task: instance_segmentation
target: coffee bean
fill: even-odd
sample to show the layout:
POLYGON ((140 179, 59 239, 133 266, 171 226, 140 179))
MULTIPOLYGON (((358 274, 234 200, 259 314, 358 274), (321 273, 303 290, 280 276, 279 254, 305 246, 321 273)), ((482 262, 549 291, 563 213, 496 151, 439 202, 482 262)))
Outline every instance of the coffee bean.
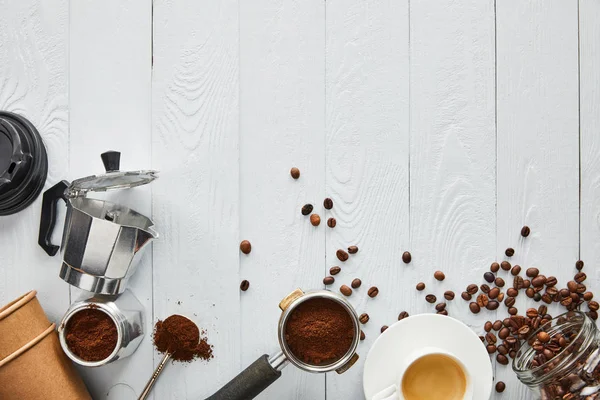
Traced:
POLYGON ((529 334, 530 330, 530 328, 528 325, 524 325, 520 327, 517 332, 521 337, 525 337, 529 334))
POLYGON ((365 340, 366 335, 365 334, 361 329, 360 335, 360 339, 361 341, 365 340))
POLYGON ((558 283, 557 278, 553 276, 548 276, 546 280, 546 283, 545 283, 547 287, 553 287, 558 283))
POLYGON ((526 316, 529 318, 536 318, 538 315, 538 311, 534 308, 528 308, 526 312, 526 316))
POLYGON ((511 265, 508 261, 502 261, 500 265, 501 267, 504 271, 508 271, 510 270, 512 266, 511 265))
POLYGON ((490 267, 490 271, 494 273, 498 272, 500 268, 500 266, 497 262, 493 262, 490 267))
POLYGON ((425 283, 421 282, 417 284, 416 287, 417 290, 420 291, 424 290, 426 286, 425 283))
POLYGON ((251 243, 247 240, 243 240, 240 244, 240 251, 245 254, 249 254, 251 251, 251 243))
POLYGON ((330 285, 334 283, 335 279, 331 276, 328 276, 323 279, 323 283, 326 285, 330 285))
POLYGON ((549 342, 551 338, 550 339, 550 335, 546 332, 542 331, 537 333, 537 338, 540 342, 545 343, 549 342))
POLYGON ((484 293, 489 293, 490 289, 490 288, 487 284, 483 284, 480 286, 480 290, 484 293))
POLYGON ((480 294, 477 298, 476 300, 477 304, 481 307, 486 307, 489 301, 489 299, 487 295, 485 294, 480 294))
POLYGON ((584 262, 582 260, 578 260, 575 265, 575 266, 578 271, 581 271, 582 270, 584 266, 584 262))
POLYGON ((488 354, 492 354, 496 352, 496 345, 492 344, 488 344, 486 347, 488 354))
POLYGON ((577 293, 571 293, 570 296, 573 301, 573 302, 577 302, 579 299, 579 297, 577 293))
POLYGON ((466 301, 470 301, 472 299, 472 295, 465 291, 461 293, 461 297, 466 301))
POLYGON ((381 334, 382 333, 388 329, 388 326, 387 325, 383 325, 380 330, 381 334))
POLYGON ((510 336, 505 339, 505 340, 509 346, 512 346, 517 343, 517 338, 513 337, 514 336, 510 336))
POLYGON ((437 303, 435 307, 436 311, 441 311, 445 309, 446 307, 446 303, 437 303))
POLYGON ((588 301, 592 300, 593 296, 593 293, 589 292, 585 292, 583 295, 583 299, 586 301, 588 301))
POLYGON ((531 278, 535 278, 539 273, 539 269, 537 268, 528 268, 526 271, 526 276, 531 278))
POLYGON ((331 198, 325 198, 323 204, 325 209, 329 210, 333 208, 333 202, 331 198))
POLYGON ((432 294, 428 294, 425 298, 427 302, 432 304, 436 302, 437 300, 436 296, 432 294))
POLYGON ((558 293, 559 292, 557 288, 553 286, 549 287, 547 285, 546 294, 547 294, 552 297, 556 296, 558 293))
POLYGON ((368 296, 372 298, 376 297, 378 295, 379 291, 377 287, 373 286, 374 287, 369 288, 368 292, 368 296))
POLYGON ((575 293, 577 289, 577 283, 574 281, 570 281, 567 283, 567 287, 568 289, 571 293, 575 293))
POLYGON ((541 295, 541 294, 536 292, 533 296, 533 300, 537 302, 539 302, 540 301, 542 296, 541 295))
POLYGON ((499 330, 498 337, 503 340, 507 338, 509 335, 510 334, 510 330, 507 328, 505 327, 499 330))
POLYGON ((493 324, 492 326, 493 330, 498 331, 502 328, 502 321, 498 320, 496 320, 493 324))
POLYGON ((345 251, 341 249, 339 249, 336 251, 336 255, 339 260, 343 262, 347 261, 349 257, 348 253, 345 251))
POLYGON ((338 266, 334 266, 332 267, 331 267, 329 272, 330 272, 331 275, 337 275, 341 270, 342 269, 338 266))
POLYGON ((505 355, 499 354, 496 357, 497 362, 502 365, 507 365, 508 363, 508 359, 505 355))
POLYGON ((523 226, 521 230, 521 236, 526 237, 528 237, 530 233, 530 228, 527 226, 523 226))
POLYGON ((495 277, 495 275, 491 272, 485 272, 483 277, 485 278, 483 279, 489 283, 492 283, 494 281, 495 277))
POLYGON ((480 311, 480 307, 477 303, 473 302, 472 301, 469 305, 470 311, 475 314, 479 313, 480 311))
POLYGON ((507 257, 511 257, 513 256, 515 251, 514 249, 509 247, 505 250, 505 254, 507 257))
POLYGON ((599 303, 595 301, 591 301, 588 303, 588 307, 590 311, 597 311, 600 307, 599 308, 599 303))
POLYGON ((496 299, 500 293, 500 289, 496 287, 489 290, 488 297, 491 299, 496 299))
POLYGON ((474 284, 471 284, 467 286, 466 291, 470 294, 472 295, 477 293, 478 291, 478 286, 474 284))
POLYGON ((502 302, 503 301, 505 296, 504 293, 501 292, 498 296, 497 299, 498 302, 502 302))
POLYGON ((349 246, 348 249, 347 248, 349 254, 356 254, 358 251, 359 250, 357 246, 349 246))
POLYGON ((510 297, 517 297, 519 292, 515 289, 513 288, 509 288, 506 293, 510 297))
MULTIPOLYGON (((506 387, 505 383, 501 381, 498 381, 495 386, 495 388, 496 392, 500 393, 504 392, 504 391, 506 387)), ((527 235, 523 235, 523 236, 527 236, 528 234, 527 232, 527 235)), ((528 227, 527 229, 529 229, 528 227)))
POLYGON ((586 280, 587 275, 583 272, 579 272, 574 276, 574 280, 578 283, 581 283, 586 280))
POLYGON ((552 297, 546 293, 547 294, 543 294, 541 298, 542 301, 547 304, 551 304, 552 302, 552 297))
POLYGON ((407 264, 411 262, 412 258, 411 253, 407 251, 405 251, 402 255, 402 259, 405 264, 407 264))
POLYGON ((398 316, 398 320, 401 320, 406 318, 409 317, 409 313, 405 311, 402 311, 398 316))
POLYGON ((535 287, 541 287, 545 284, 546 280, 546 277, 542 275, 539 275, 532 279, 532 285, 535 287))
POLYGON ((452 291, 447 291, 444 293, 444 297, 445 299, 450 301, 454 299, 455 297, 455 293, 452 291))
POLYGON ((352 289, 346 285, 342 285, 340 288, 340 292, 345 296, 350 296, 352 293, 352 289))
POLYGON ((488 332, 485 336, 487 343, 491 344, 495 344, 497 340, 496 335, 490 332, 488 332))
POLYGON ((505 327, 510 327, 511 323, 511 319, 509 318, 504 318, 502 322, 505 327))
POLYGON ((250 285, 249 281, 247 280, 243 280, 240 285, 240 290, 245 291, 247 291, 250 285))
POLYGON ((493 325, 491 321, 486 321, 484 325, 484 329, 486 332, 490 332, 492 329, 492 325, 493 325))
POLYGON ((368 314, 366 313, 364 313, 359 316, 359 320, 361 324, 366 324, 369 320, 370 318, 368 314))
POLYGON ((528 279, 523 279, 523 288, 529 288, 531 285, 531 281, 528 279))
POLYGON ((502 345, 497 346, 497 352, 503 355, 504 355, 508 354, 508 350, 506 346, 502 344, 502 345))
POLYGON ((519 275, 519 274, 521 271, 521 266, 517 265, 516 265, 512 267, 511 272, 512 275, 515 276, 519 275))
POLYGON ((496 310, 499 306, 499 302, 494 300, 490 300, 486 306, 486 308, 489 310, 496 310))
POLYGON ((439 281, 443 281, 445 278, 445 274, 443 272, 438 270, 439 271, 435 271, 434 276, 435 279, 439 281))
POLYGON ((443 315, 447 316, 448 315, 448 311, 445 309, 437 312, 436 313, 436 314, 443 315))
POLYGON ((562 299, 560 302, 560 304, 566 307, 570 305, 573 301, 574 300, 570 297, 569 297, 562 299))
POLYGON ((507 297, 504 302, 505 306, 508 307, 512 307, 515 303, 515 298, 513 297, 507 297))
POLYGON ((302 207, 301 213, 305 216, 310 214, 313 210, 313 206, 310 204, 306 204, 302 207))
POLYGON ((497 277, 495 280, 495 282, 496 286, 500 287, 504 287, 505 285, 505 281, 501 277, 497 277))
POLYGON ((327 223, 328 227, 333 228, 336 226, 337 222, 335 218, 331 217, 327 220, 327 223))
POLYGON ((356 289, 360 287, 362 283, 360 279, 356 278, 351 282, 351 287, 354 289, 356 289))
POLYGON ((300 176, 300 172, 298 168, 294 167, 290 169, 290 175, 291 175, 293 179, 298 179, 300 176))
POLYGON ((596 320, 598 319, 598 315, 597 311, 589 311, 587 314, 591 319, 595 321, 596 320))
POLYGON ((321 222, 320 216, 317 214, 311 214, 310 219, 311 224, 315 227, 320 225, 320 220, 321 222))
POLYGON ((524 286, 524 281, 522 277, 520 276, 515 276, 513 280, 513 288, 517 290, 522 289, 524 286))

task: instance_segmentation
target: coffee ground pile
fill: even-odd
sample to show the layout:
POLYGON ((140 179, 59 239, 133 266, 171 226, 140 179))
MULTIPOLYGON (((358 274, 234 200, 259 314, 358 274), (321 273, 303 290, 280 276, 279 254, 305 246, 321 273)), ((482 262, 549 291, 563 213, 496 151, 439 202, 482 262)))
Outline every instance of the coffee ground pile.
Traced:
POLYGON ((80 311, 76 313, 68 320, 65 331, 65 337, 67 345, 72 352, 82 360, 92 362, 104 360, 110 356, 116 346, 118 337, 117 328, 110 316, 104 312, 96 308, 88 308, 80 311))
POLYGON ((173 315, 162 321, 160 320, 156 323, 153 337, 155 346, 158 351, 162 353, 171 352, 173 360, 180 361, 191 361, 197 358, 208 360, 213 358, 213 347, 209 345, 206 338, 201 338, 199 329, 194 323, 187 318, 180 315, 173 315))
POLYGON ((326 365, 337 361, 345 355, 352 345, 354 336, 354 326, 350 316, 343 306, 336 302, 328 299, 316 298, 303 302, 291 314, 286 324, 285 337, 287 344, 294 355, 306 363, 313 365, 326 365))

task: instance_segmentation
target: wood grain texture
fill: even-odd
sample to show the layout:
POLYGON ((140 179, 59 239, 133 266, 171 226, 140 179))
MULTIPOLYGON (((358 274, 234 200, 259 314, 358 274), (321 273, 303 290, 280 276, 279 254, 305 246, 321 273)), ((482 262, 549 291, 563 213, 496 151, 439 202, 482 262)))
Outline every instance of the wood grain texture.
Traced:
MULTIPOLYGON (((68 2, 64 0, 41 1, 37 0, 15 2, 0 1, 0 99, 0 109, 17 113, 26 117, 35 125, 42 137, 48 153, 49 172, 46 188, 65 177, 68 167, 68 77, 67 73, 68 27, 68 2)), ((69 305, 68 287, 58 279, 59 258, 49 258, 37 244, 40 217, 41 201, 41 196, 36 202, 20 213, 10 216, 0 217, 0 304, 4 304, 32 289, 38 290, 38 297, 48 316, 53 321, 58 321, 69 305)))
POLYGON ((494 58, 494 1, 473 0, 456 2, 411 1, 410 8, 411 29, 410 34, 410 115, 411 119, 410 174, 410 240, 413 259, 405 289, 411 291, 405 306, 412 313, 435 312, 434 307, 424 301, 425 294, 432 293, 441 303, 445 290, 453 290, 457 297, 447 306, 448 314, 470 325, 478 334, 482 331, 483 321, 495 318, 496 313, 485 310, 477 316, 470 313, 467 302, 459 297, 469 283, 483 284, 482 275, 494 260, 496 245, 496 194, 494 58), (432 274, 437 270, 444 271, 446 279, 442 282, 435 281, 432 274), (422 292, 416 293, 414 287, 421 280, 428 287, 422 292))
MULTIPOLYGON (((574 264, 578 256, 579 214, 578 83, 578 25, 577 2, 503 1, 497 2, 497 107, 498 205, 497 254, 501 255, 505 247, 512 246, 516 251, 512 261, 526 267, 537 266, 548 275, 554 274, 563 287, 575 272, 574 264), (530 226, 532 232, 526 240, 520 237, 520 229, 525 224, 530 226)), ((499 368, 498 378, 509 381, 504 397, 523 399, 529 398, 531 393, 515 379, 513 372, 506 368, 499 368)), ((520 298, 517 307, 524 308, 524 299, 520 298)), ((550 307, 553 316, 558 308, 550 307)))
MULTIPOLYGON (((151 3, 145 0, 83 0, 70 2, 70 53, 69 60, 70 82, 70 141, 69 145, 70 179, 104 172, 100 153, 109 150, 121 151, 121 171, 149 169, 151 165, 151 3)), ((153 352, 150 336, 152 328, 152 264, 151 249, 147 250, 129 287, 145 308, 145 338, 135 354, 128 358, 104 367, 91 369, 79 368, 94 398, 125 399, 136 399, 152 372, 153 352)), ((103 194, 89 194, 95 198, 107 198, 130 207, 145 215, 151 216, 151 185, 128 190, 121 190, 103 194)), ((72 301, 83 295, 81 291, 72 289, 72 301)))
MULTIPOLYGON (((324 90, 325 6, 323 1, 283 2, 272 0, 240 2, 240 241, 247 238, 252 244, 252 252, 248 255, 240 254, 240 279, 250 280, 250 290, 240 293, 241 324, 242 367, 247 366, 262 354, 275 352, 278 348, 277 329, 280 312, 278 304, 289 293, 297 288, 308 290, 321 288, 323 279, 326 223, 327 214, 323 208, 325 181, 324 90), (314 212, 321 215, 321 225, 315 228, 300 211, 305 202, 314 204, 314 212), (293 180, 289 171, 294 165, 301 170, 301 178, 293 180)), ((325 376, 306 373, 289 365, 283 372, 283 376, 259 397, 266 399, 324 399, 325 376)), ((240 283, 224 275, 221 281, 234 287, 240 283)))
POLYGON ((239 372, 241 350, 238 257, 239 220, 238 131, 239 89, 238 2, 231 0, 218 2, 189 0, 185 1, 155 1, 154 9, 153 131, 152 166, 161 171, 161 177, 153 186, 153 216, 162 237, 154 246, 154 314, 156 319, 163 319, 174 313, 187 315, 206 331, 214 347, 215 357, 210 363, 195 362, 188 365, 174 364, 167 367, 154 389, 155 399, 188 399, 205 398, 239 372))
POLYGON ((327 38, 326 59, 326 142, 327 154, 326 177, 326 194, 334 200, 334 207, 327 215, 337 218, 337 226, 333 229, 327 229, 326 275, 330 266, 339 265, 343 268, 331 289, 337 292, 342 284, 349 285, 354 278, 362 279, 362 284, 349 299, 359 313, 367 312, 371 320, 362 328, 367 338, 359 345, 359 362, 341 376, 331 372, 327 376, 327 399, 363 399, 362 368, 370 346, 378 336, 382 325, 390 325, 395 322, 400 311, 407 310, 407 303, 414 295, 410 276, 413 265, 405 266, 401 260, 402 251, 410 249, 409 222, 409 45, 408 1, 327 1, 326 34, 327 38), (336 257, 336 250, 357 244, 359 251, 343 264, 336 257), (367 292, 370 286, 377 286, 381 293, 375 298, 368 297, 367 292))

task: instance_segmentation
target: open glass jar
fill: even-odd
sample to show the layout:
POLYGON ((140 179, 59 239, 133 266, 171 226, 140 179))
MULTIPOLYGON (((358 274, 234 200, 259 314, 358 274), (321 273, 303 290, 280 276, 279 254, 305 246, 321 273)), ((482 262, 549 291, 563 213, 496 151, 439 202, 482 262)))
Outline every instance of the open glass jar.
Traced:
POLYGON ((539 399, 544 400, 564 399, 573 400, 583 399, 587 400, 600 399, 600 334, 593 320, 583 313, 576 311, 571 311, 555 318, 543 325, 531 335, 529 340, 523 343, 513 362, 513 369, 520 381, 529 387, 539 399))

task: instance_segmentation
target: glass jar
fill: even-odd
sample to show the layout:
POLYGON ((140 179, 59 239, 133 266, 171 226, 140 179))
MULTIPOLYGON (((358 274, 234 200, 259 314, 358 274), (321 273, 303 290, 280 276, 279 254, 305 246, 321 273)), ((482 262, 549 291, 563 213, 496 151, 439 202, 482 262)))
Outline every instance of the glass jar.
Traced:
POLYGON ((585 314, 578 311, 571 311, 555 318, 540 327, 522 345, 513 361, 513 369, 520 381, 530 388, 535 394, 537 399, 546 400, 562 399, 567 400, 600 400, 600 334, 594 321, 585 314), (544 354, 546 350, 552 352, 557 355, 548 357, 544 354), (540 338, 544 340, 545 344, 540 342, 540 338))

